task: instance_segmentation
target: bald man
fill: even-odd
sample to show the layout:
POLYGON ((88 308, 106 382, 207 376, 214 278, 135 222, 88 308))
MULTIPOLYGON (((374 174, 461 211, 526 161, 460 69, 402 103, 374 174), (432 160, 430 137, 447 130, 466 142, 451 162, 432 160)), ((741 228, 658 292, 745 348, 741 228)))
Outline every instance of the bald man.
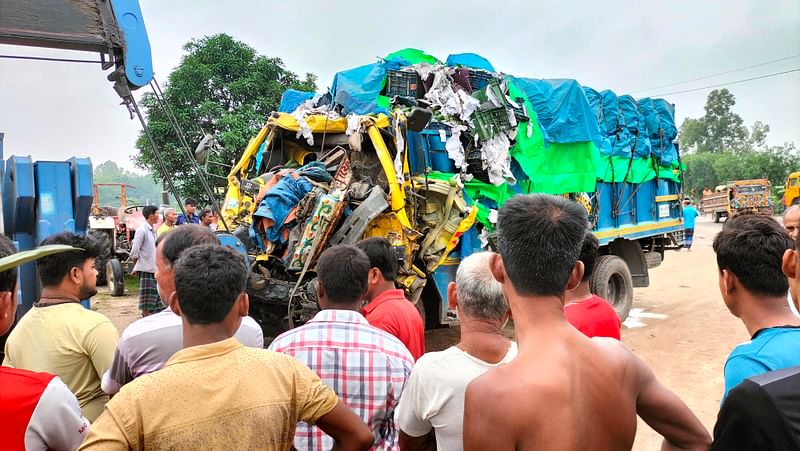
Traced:
POLYGON ((800 205, 794 205, 785 210, 783 217, 783 226, 790 235, 793 240, 796 240, 800 231, 800 205))

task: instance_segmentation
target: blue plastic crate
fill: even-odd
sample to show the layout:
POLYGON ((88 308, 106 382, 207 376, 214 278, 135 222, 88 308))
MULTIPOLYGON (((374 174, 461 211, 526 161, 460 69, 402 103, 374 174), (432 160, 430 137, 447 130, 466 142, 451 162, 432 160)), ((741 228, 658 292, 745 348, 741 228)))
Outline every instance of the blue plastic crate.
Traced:
POLYGON ((477 91, 485 88, 491 81, 495 79, 494 75, 490 72, 479 70, 470 70, 469 79, 470 85, 473 91, 477 91))

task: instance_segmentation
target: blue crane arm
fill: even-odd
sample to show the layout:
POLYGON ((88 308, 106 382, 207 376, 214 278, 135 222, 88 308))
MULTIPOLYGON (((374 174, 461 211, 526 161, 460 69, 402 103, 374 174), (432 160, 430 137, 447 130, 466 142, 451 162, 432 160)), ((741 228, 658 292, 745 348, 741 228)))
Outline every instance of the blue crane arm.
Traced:
POLYGON ((108 78, 115 83, 115 89, 123 97, 130 94, 130 90, 147 85, 153 78, 152 59, 149 41, 138 0, 74 0, 67 2, 60 0, 41 0, 34 2, 27 0, 0 0, 0 44, 7 44, 95 52, 100 53, 103 69, 116 68, 108 78))

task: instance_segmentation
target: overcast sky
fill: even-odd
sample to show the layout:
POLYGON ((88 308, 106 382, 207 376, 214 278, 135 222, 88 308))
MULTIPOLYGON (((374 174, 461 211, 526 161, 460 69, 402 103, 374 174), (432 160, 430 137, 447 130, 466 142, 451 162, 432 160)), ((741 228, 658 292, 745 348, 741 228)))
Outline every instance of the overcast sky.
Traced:
MULTIPOLYGON (((254 47, 260 54, 282 58, 287 68, 299 74, 310 72, 319 75, 319 89, 328 88, 336 71, 374 62, 375 58, 406 47, 419 48, 443 60, 451 53, 473 52, 487 57, 498 71, 531 78, 572 78, 597 90, 612 89, 619 95, 634 92, 636 98, 696 88, 800 68, 800 57, 699 81, 640 92, 635 92, 800 54, 800 4, 797 0, 775 1, 537 1, 351 1, 333 2, 319 0, 296 2, 252 1, 140 0, 150 40, 157 79, 164 81, 180 61, 183 44, 190 39, 223 32, 254 47)), ((0 60, 0 132, 5 132, 5 154, 33 155, 34 159, 66 159, 73 155, 90 156, 96 164, 111 159, 130 170, 139 123, 131 120, 104 75, 96 65, 0 60)), ((756 119, 771 125, 768 143, 800 142, 800 71, 794 73, 728 86, 738 102, 734 108, 750 126, 756 119)), ((678 126, 686 117, 701 117, 708 89, 664 97, 676 104, 678 126)), ((94 58, 95 55, 0 45, 0 54, 94 58)))

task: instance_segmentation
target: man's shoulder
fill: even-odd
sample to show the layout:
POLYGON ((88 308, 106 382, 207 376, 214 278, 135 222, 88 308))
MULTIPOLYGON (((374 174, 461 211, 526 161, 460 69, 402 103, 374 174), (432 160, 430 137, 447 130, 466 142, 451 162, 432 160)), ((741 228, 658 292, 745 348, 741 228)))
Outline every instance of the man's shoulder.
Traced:
POLYGON ((50 373, 42 372, 36 372, 28 370, 0 366, 0 386, 7 387, 14 387, 17 392, 22 388, 43 391, 56 376, 50 373))
POLYGON ((140 336, 154 333, 159 334, 167 330, 171 331, 177 328, 179 335, 182 327, 181 317, 168 310, 164 310, 158 313, 141 318, 128 325, 124 330, 121 336, 121 340, 128 340, 135 339, 140 336))
POLYGON ((749 357, 757 359, 765 355, 776 354, 796 354, 800 359, 800 327, 777 327, 765 330, 752 339, 736 346, 729 355, 728 360, 738 357, 749 357))

